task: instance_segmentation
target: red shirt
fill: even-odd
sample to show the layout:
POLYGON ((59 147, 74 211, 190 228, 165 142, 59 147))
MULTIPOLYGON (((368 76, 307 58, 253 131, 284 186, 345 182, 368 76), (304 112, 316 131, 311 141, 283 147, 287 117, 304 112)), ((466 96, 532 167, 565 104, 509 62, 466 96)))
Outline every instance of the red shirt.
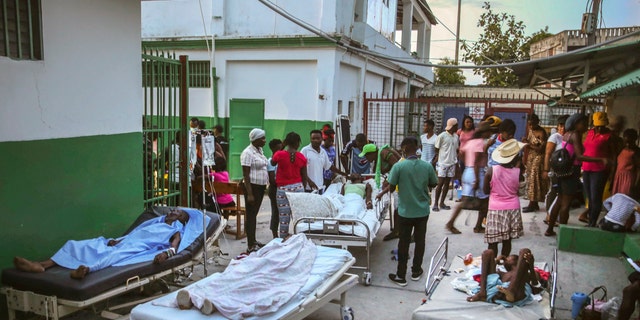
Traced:
MULTIPOLYGON (((609 158, 609 147, 607 144, 611 134, 610 133, 600 134, 595 133, 594 128, 588 131, 584 144, 584 156, 594 157, 599 158, 609 158)), ((584 161, 582 164, 582 170, 585 171, 596 172, 605 170, 606 166, 601 162, 588 162, 584 161)))
POLYGON ((307 160, 301 152, 295 152, 295 156, 293 164, 291 161, 289 152, 281 150, 276 152, 271 159, 277 164, 276 177, 276 186, 283 186, 302 182, 302 178, 300 170, 307 165, 307 160))

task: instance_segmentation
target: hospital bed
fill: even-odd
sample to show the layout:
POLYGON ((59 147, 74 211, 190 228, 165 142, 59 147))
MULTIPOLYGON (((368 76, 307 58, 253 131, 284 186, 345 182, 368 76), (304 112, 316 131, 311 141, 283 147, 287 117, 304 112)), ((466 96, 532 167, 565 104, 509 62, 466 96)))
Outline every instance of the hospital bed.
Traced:
MULTIPOLYGON (((335 248, 316 246, 317 253, 308 279, 299 291, 287 302, 281 306, 274 312, 251 317, 246 319, 303 319, 330 302, 340 304, 341 318, 346 320, 353 319, 353 310, 346 305, 346 291, 359 282, 357 275, 346 273, 351 266, 355 263, 355 259, 348 251, 335 248)), ((159 320, 182 319, 194 320, 217 319, 226 319, 220 312, 216 312, 211 315, 204 315, 197 309, 181 310, 170 304, 175 304, 177 291, 137 306, 132 310, 130 316, 130 320, 159 320)), ((212 275, 188 286, 183 289, 188 290, 197 285, 204 288, 208 285, 216 286, 216 278, 220 279, 225 273, 212 275)), ((251 256, 235 262, 239 264, 245 263, 249 258, 260 259, 257 254, 252 252, 251 256)), ((259 278, 248 279, 257 282, 262 282, 259 278)), ((248 305, 252 305, 253 301, 243 300, 248 305)), ((280 239, 275 239, 271 241, 280 241, 280 239)))
POLYGON ((456 271, 466 270, 463 259, 456 255, 450 262, 448 258, 448 240, 446 237, 432 257, 427 276, 427 280, 425 284, 425 292, 427 296, 422 305, 415 309, 412 316, 413 320, 467 319, 526 319, 530 320, 547 319, 555 319, 555 302, 557 290, 557 250, 554 250, 553 261, 548 269, 546 262, 536 262, 536 267, 549 270, 550 276, 546 289, 540 295, 543 300, 532 302, 522 307, 515 307, 507 308, 501 305, 485 302, 466 302, 467 294, 457 290, 452 286, 452 282, 459 277, 464 277, 464 272, 456 273, 456 271))
MULTIPOLYGON (((366 265, 353 266, 354 269, 364 270, 361 276, 361 282, 367 286, 371 284, 372 276, 370 269, 370 260, 371 246, 381 226, 385 219, 391 205, 391 197, 386 193, 379 202, 374 200, 380 190, 375 185, 375 181, 371 179, 364 181, 372 186, 372 197, 374 205, 372 210, 365 210, 356 214, 343 215, 339 212, 331 214, 320 212, 324 209, 320 206, 307 210, 297 210, 292 204, 291 209, 293 217, 297 217, 293 225, 293 234, 303 233, 318 245, 339 247, 346 250, 350 247, 364 247, 366 251, 366 265)), ((326 197, 339 192, 342 188, 342 183, 332 183, 322 195, 326 197)), ((307 195, 311 198, 315 195, 307 195)), ((296 194, 291 196, 300 197, 296 194)))
MULTIPOLYGON (((70 270, 59 266, 51 267, 43 273, 30 273, 17 270, 13 268, 2 270, 1 280, 2 284, 1 293, 6 295, 8 311, 10 320, 15 319, 17 311, 30 312, 56 320, 64 316, 91 306, 117 296, 134 289, 139 289, 168 275, 180 272, 202 262, 205 251, 210 249, 213 243, 220 235, 227 222, 216 213, 207 213, 210 219, 207 228, 206 246, 203 246, 203 239, 202 234, 185 249, 161 264, 155 264, 151 261, 116 267, 114 266, 90 273, 82 280, 71 279, 69 275, 70 270)), ((124 234, 127 234, 143 222, 169 213, 174 207, 154 207, 143 212, 124 234)), ((116 314, 103 310, 103 316, 108 317, 116 314)))

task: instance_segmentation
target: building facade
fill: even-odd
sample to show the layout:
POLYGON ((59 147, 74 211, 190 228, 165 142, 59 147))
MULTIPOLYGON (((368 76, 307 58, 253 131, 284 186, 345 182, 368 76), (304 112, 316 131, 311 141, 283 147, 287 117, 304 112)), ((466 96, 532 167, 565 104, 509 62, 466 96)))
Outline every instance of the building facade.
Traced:
MULTIPOLYGON (((9 267, 15 254, 35 259, 49 258, 66 240, 100 236, 118 236, 142 210, 142 164, 140 34, 140 2, 123 0, 106 1, 88 0, 53 0, 48 1, 31 1, 28 12, 22 8, 18 19, 2 19, 3 33, 11 38, 0 52, 0 201, 2 231, 0 235, 0 267, 9 267), (10 30, 29 30, 30 37, 19 36, 10 30)), ((13 1, 7 1, 7 14, 11 15, 13 1)))
POLYGON ((365 92, 383 95, 414 95, 433 80, 433 72, 429 67, 388 60, 387 56, 411 62, 427 62, 431 26, 435 20, 423 0, 318 0, 302 1, 292 0, 278 1, 276 9, 286 11, 285 16, 275 11, 270 1, 248 0, 225 0, 188 3, 182 2, 142 2, 143 47, 174 51, 178 54, 188 54, 190 61, 208 62, 214 79, 208 87, 190 88, 190 115, 207 119, 209 128, 215 124, 223 124, 230 141, 230 171, 232 178, 240 178, 239 154, 248 143, 248 127, 263 127, 267 133, 267 139, 282 138, 290 131, 299 132, 306 144, 310 129, 321 128, 324 123, 333 123, 339 114, 348 115, 352 123, 351 133, 361 132, 363 120, 362 96, 365 92), (398 30, 404 30, 400 45, 396 43, 395 35, 398 30), (413 39, 418 48, 412 54, 410 50, 413 39), (296 25, 286 15, 302 23, 296 25))

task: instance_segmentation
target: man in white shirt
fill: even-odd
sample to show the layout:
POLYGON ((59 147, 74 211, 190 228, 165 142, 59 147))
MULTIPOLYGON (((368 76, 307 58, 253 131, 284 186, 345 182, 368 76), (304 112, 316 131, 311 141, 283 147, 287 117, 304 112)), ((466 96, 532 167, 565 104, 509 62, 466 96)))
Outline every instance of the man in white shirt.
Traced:
POLYGON ((444 131, 438 135, 435 144, 435 156, 431 162, 435 169, 438 177, 438 183, 435 194, 432 211, 438 211, 442 209, 448 210, 452 208, 444 204, 444 201, 449 188, 449 184, 455 173, 455 168, 458 162, 457 157, 459 142, 456 132, 458 128, 458 122, 456 118, 451 118, 447 120, 447 125, 444 131))
MULTIPOLYGON (((322 141, 322 132, 319 130, 312 130, 310 133, 310 144, 302 148, 301 152, 307 159, 307 173, 309 178, 318 186, 324 186, 324 180, 323 176, 324 170, 330 170, 340 175, 347 176, 348 174, 339 170, 330 160, 325 150, 321 147, 322 141)), ((309 189, 305 191, 311 191, 309 189)))

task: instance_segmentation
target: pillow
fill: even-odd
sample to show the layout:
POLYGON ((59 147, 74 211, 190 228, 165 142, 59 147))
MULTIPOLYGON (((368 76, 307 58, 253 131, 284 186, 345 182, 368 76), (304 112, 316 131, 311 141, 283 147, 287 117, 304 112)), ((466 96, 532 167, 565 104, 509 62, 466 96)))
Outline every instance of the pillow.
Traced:
POLYGON ((290 193, 286 193, 291 208, 292 216, 292 223, 296 220, 303 217, 324 217, 322 218, 335 217, 337 214, 338 210, 330 199, 321 195, 309 193, 290 193))

